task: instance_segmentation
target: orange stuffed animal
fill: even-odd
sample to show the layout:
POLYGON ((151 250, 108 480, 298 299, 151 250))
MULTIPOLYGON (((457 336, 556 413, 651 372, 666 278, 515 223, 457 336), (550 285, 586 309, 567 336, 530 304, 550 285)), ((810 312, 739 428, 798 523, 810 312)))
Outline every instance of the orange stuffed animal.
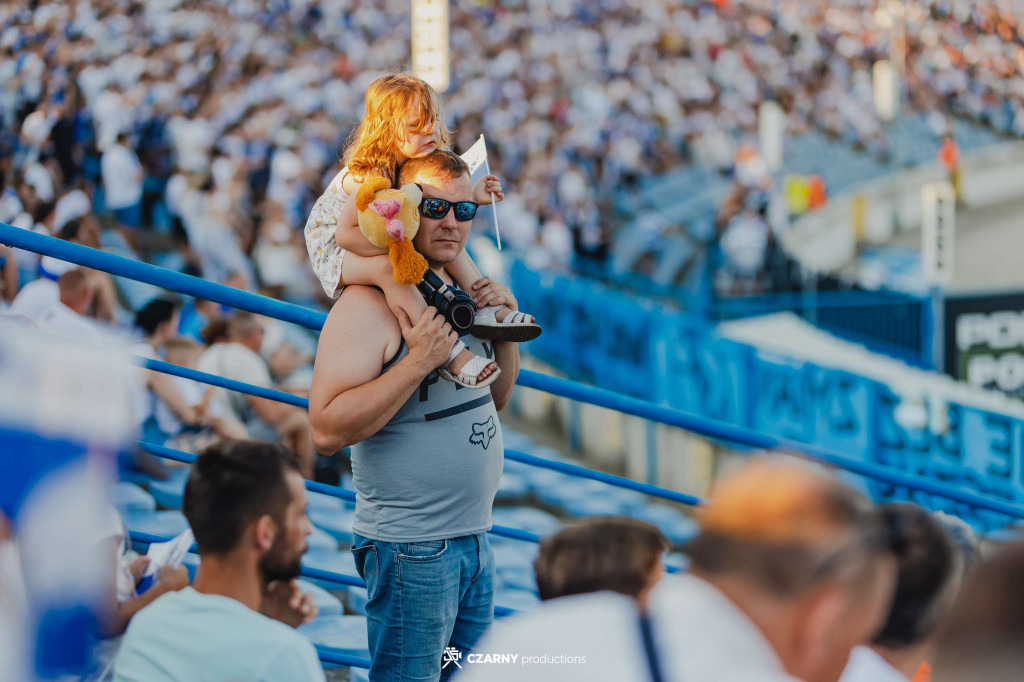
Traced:
POLYGON ((414 285, 420 283, 428 266, 427 261, 415 250, 412 241, 419 229, 419 205, 422 199, 422 192, 416 184, 405 185, 400 189, 391 189, 389 181, 381 177, 369 177, 362 185, 357 194, 358 223, 362 233, 373 245, 388 249, 396 283, 407 285, 414 285))

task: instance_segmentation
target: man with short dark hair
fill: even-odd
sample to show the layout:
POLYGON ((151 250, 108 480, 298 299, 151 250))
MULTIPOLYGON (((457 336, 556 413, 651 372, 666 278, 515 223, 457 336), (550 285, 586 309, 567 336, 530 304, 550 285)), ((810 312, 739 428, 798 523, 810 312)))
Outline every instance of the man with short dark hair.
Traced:
MULTIPOLYGON (((487 533, 491 526, 491 509, 503 466, 503 443, 497 412, 507 403, 518 373, 519 358, 516 344, 462 337, 472 353, 493 359, 502 372, 489 387, 468 389, 440 379, 437 368, 445 365, 457 338, 450 325, 432 306, 417 320, 395 318, 379 289, 348 285, 332 309, 320 338, 310 396, 310 415, 316 449, 328 454, 352 444, 353 481, 357 492, 353 550, 358 571, 367 582, 369 599, 366 608, 371 658, 370 679, 379 682, 447 678, 457 667, 443 659, 448 648, 467 652, 493 620, 494 564, 487 533)), ((425 201, 434 200, 445 212, 439 219, 423 215, 413 243, 434 273, 450 286, 454 282, 444 269, 463 251, 472 223, 457 204, 472 204, 470 173, 464 161, 449 151, 436 151, 425 157, 406 161, 401 172, 401 184, 420 183, 425 201)), ((493 304, 518 308, 510 290, 491 282, 493 304)))
POLYGON ((879 510, 886 524, 896 532, 894 548, 897 561, 897 582, 889 614, 884 625, 868 646, 856 647, 842 678, 842 682, 909 682, 924 663, 931 663, 935 652, 935 635, 951 608, 960 584, 964 563, 943 524, 925 509, 908 502, 880 505, 879 510))
POLYGON ((124 638, 114 667, 117 682, 191 682, 195 680, 252 680, 262 682, 286 682, 325 679, 313 645, 292 629, 316 616, 310 597, 299 593, 295 581, 312 526, 306 514, 305 489, 298 458, 281 445, 250 441, 223 441, 204 450, 195 463, 184 492, 183 511, 193 531, 202 559, 192 586, 163 596, 134 617, 124 638))

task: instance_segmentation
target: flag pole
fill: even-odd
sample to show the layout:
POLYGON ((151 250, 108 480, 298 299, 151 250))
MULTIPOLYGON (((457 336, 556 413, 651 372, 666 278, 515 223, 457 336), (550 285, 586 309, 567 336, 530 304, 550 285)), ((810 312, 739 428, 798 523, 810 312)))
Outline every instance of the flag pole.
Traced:
MULTIPOLYGON (((501 244, 499 228, 497 215, 495 195, 491 191, 492 207, 492 214, 496 236, 497 246, 500 252, 502 247, 501 244)), ((491 174, 488 157, 486 150, 486 142, 482 133, 480 139, 484 145, 484 156, 485 170, 487 175, 491 174)))

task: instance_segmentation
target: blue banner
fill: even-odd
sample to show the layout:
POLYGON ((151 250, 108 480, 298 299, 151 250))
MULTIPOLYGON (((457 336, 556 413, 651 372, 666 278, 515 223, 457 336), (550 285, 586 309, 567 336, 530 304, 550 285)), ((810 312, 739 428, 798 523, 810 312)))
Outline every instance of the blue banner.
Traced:
MULTIPOLYGON (((946 424, 939 433, 926 426, 909 426, 896 418, 902 400, 887 384, 851 373, 775 355, 715 335, 711 326, 691 315, 577 277, 532 272, 517 264, 512 271, 512 286, 522 308, 536 315, 545 332, 529 345, 530 353, 574 378, 682 410, 816 446, 841 455, 875 463, 1010 502, 1024 502, 1024 420, 953 402, 940 405, 946 414, 925 421, 946 424)), ((911 500, 959 515, 982 529, 1004 527, 1008 519, 1000 514, 975 512, 961 504, 898 487, 867 481, 864 486, 878 500, 911 500)))

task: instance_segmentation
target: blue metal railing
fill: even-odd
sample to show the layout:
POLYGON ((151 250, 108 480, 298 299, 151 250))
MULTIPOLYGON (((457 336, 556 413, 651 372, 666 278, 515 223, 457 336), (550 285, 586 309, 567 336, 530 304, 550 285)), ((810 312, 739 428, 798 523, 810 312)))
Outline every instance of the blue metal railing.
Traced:
MULTIPOLYGON (((836 454, 819 447, 627 396, 622 394, 523 369, 518 380, 519 385, 687 430, 710 438, 761 449, 780 450, 814 459, 871 479, 955 501, 979 509, 1000 513, 1015 519, 1024 518, 1024 507, 939 483, 931 479, 902 472, 894 469, 836 454)), ((320 328, 326 316, 322 313, 166 270, 0 223, 0 242, 13 246, 146 282, 316 329, 320 328)), ((187 369, 190 378, 253 394, 253 386, 187 369)), ((292 395, 261 388, 261 395, 287 400, 293 404, 308 407, 308 401, 292 395)), ((158 371, 174 370, 184 376, 184 370, 158 361, 146 360, 145 365, 158 371)))

